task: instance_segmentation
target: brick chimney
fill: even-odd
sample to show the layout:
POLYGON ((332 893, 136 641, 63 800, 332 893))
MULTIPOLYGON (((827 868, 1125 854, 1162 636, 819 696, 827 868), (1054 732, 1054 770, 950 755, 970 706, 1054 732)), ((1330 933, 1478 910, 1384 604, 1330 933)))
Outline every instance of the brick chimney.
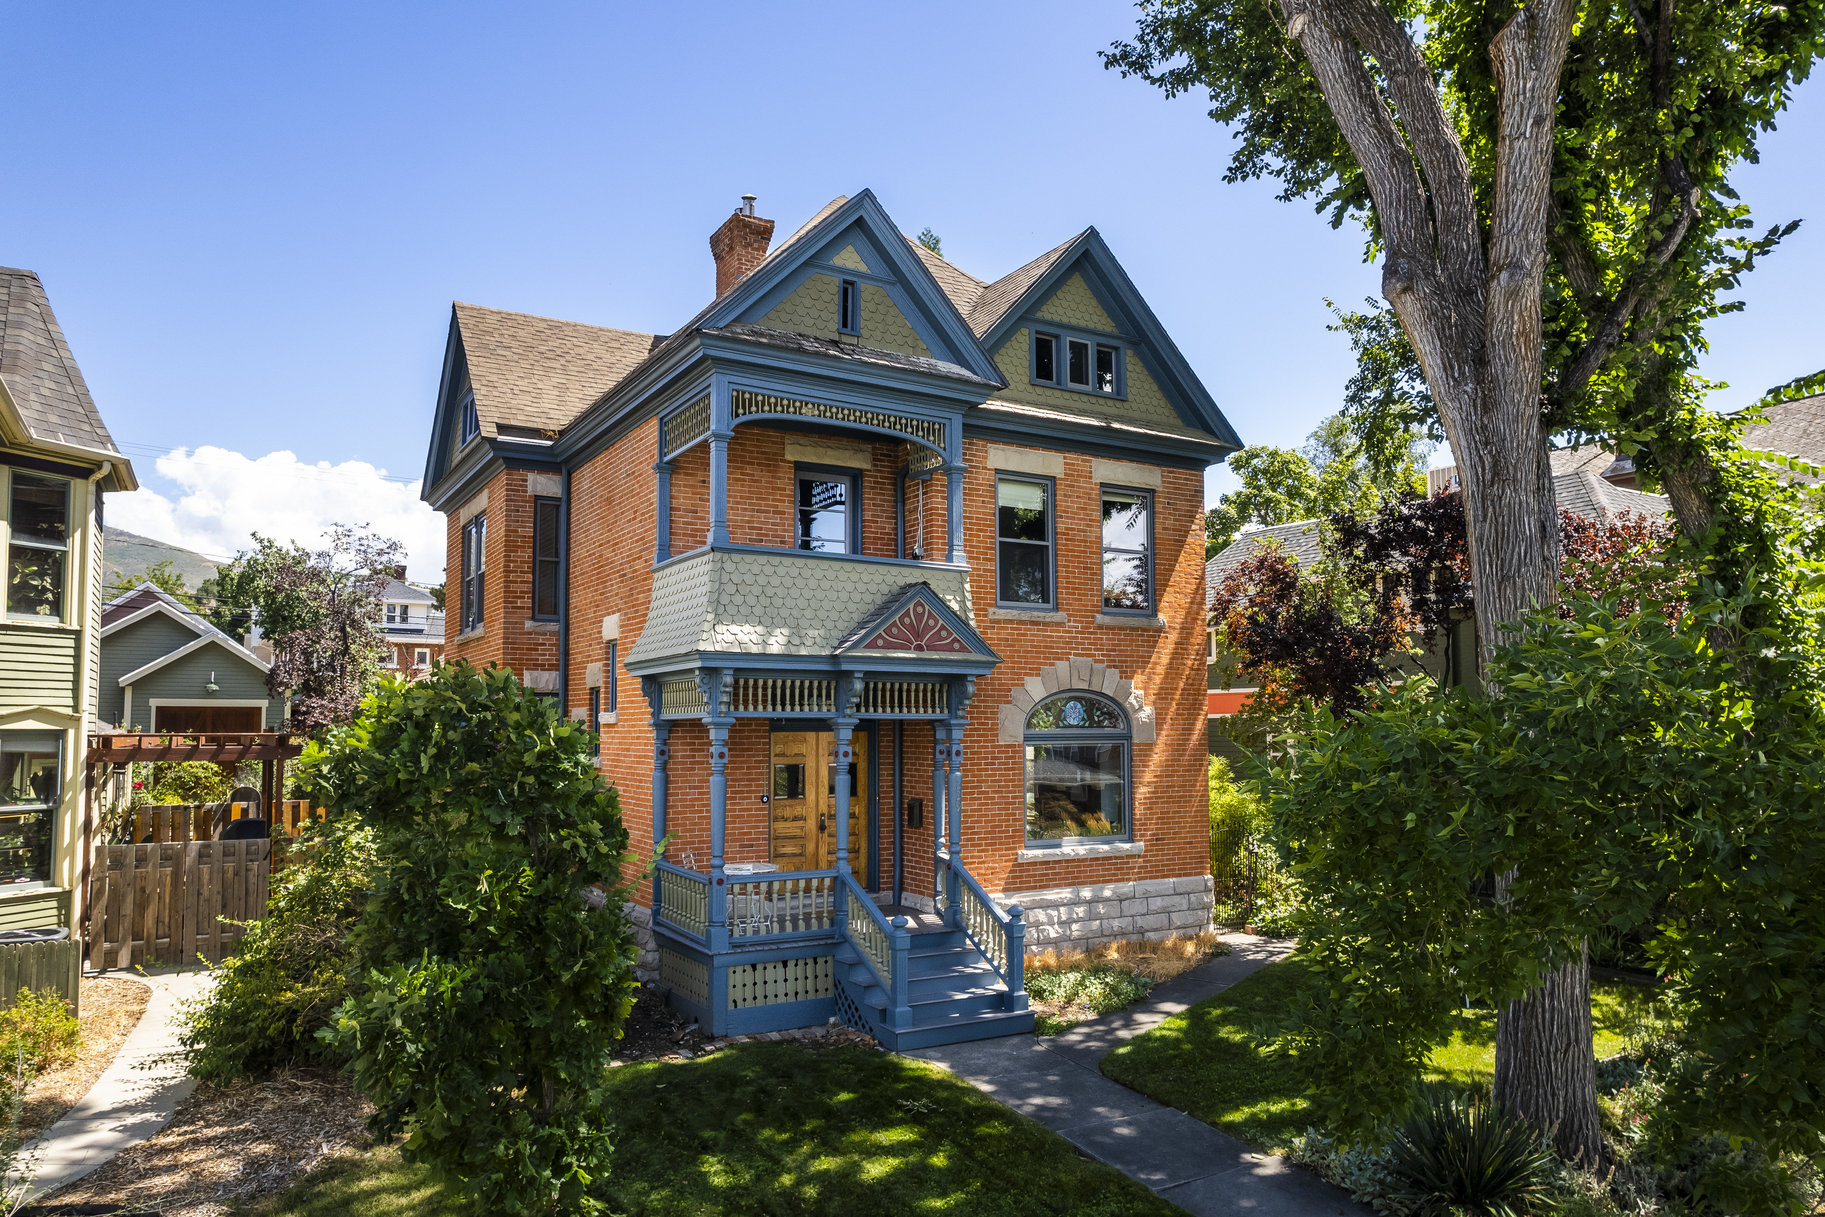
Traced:
POLYGON ((743 194, 741 207, 733 213, 708 240, 716 267, 716 296, 720 297, 760 264, 766 256, 775 224, 773 220, 758 217, 754 212, 755 194, 743 194))

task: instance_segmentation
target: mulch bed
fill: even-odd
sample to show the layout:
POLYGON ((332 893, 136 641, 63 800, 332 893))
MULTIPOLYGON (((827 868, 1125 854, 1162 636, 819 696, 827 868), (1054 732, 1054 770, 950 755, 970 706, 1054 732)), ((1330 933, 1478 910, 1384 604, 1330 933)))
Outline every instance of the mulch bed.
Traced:
MULTIPOLYGON (((373 1107, 353 1090, 342 1073, 320 1069, 296 1069, 264 1082, 243 1082, 224 1087, 202 1085, 180 1106, 168 1128, 49 1198, 55 1203, 121 1204, 159 1211, 163 1217, 217 1217, 287 1187, 308 1171, 340 1157, 364 1152, 373 1145, 364 1124, 373 1107)), ((650 985, 641 988, 613 1064, 687 1060, 742 1040, 793 1039, 814 1051, 846 1043, 873 1043, 872 1038, 840 1026, 714 1040, 704 1036, 694 1022, 665 1007, 660 990, 650 985)))
POLYGON ((30 1140, 48 1128, 78 1103, 112 1062, 119 1049, 139 1021, 149 1001, 151 990, 138 981, 94 976, 81 980, 81 1049, 72 1062, 44 1070, 27 1087, 19 1129, 21 1140, 30 1140))

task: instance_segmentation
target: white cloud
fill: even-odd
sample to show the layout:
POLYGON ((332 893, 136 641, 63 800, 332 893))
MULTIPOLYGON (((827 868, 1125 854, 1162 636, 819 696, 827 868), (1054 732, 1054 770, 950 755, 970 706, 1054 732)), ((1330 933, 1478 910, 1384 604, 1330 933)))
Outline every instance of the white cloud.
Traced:
POLYGON ((156 458, 153 478, 142 469, 140 491, 107 496, 107 524, 217 558, 232 556, 251 546, 253 533, 315 548, 332 524, 362 525, 405 546, 411 579, 432 584, 442 580, 446 542, 444 518, 419 499, 420 482, 391 480, 385 470, 363 461, 303 463, 289 450, 254 458, 219 447, 205 446, 194 449, 179 449, 156 458))

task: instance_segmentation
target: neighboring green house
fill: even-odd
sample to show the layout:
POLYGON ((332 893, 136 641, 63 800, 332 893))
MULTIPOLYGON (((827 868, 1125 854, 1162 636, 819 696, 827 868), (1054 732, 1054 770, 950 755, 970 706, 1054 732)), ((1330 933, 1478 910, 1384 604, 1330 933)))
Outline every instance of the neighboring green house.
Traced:
POLYGON ((81 871, 84 774, 88 734, 95 729, 99 681, 103 492, 137 490, 135 475, 102 422, 36 273, 0 267, 0 504, 4 504, 5 605, 0 624, 0 930, 71 926, 81 871))
POLYGON ((156 586, 144 583, 105 605, 102 616, 101 684, 98 711, 99 720, 120 730, 203 732, 253 732, 275 729, 288 718, 285 696, 269 694, 265 681, 270 664, 156 586))

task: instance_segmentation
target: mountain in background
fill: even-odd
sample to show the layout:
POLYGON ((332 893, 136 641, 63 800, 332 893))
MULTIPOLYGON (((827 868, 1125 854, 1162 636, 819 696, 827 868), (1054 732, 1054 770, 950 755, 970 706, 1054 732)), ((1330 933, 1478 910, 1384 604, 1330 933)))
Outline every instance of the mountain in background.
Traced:
POLYGON ((161 561, 170 561, 175 571, 181 575, 190 591, 196 591, 203 581, 217 573, 218 563, 198 553, 110 526, 105 526, 103 543, 104 599, 112 599, 137 580, 151 566, 161 561))

